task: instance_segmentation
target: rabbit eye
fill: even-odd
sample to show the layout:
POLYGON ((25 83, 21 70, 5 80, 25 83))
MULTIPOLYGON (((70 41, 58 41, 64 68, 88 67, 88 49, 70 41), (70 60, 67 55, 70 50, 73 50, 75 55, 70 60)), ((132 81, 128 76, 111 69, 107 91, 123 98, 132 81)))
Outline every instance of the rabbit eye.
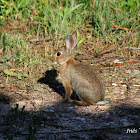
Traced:
POLYGON ((61 54, 61 52, 57 52, 57 56, 60 56, 61 54))

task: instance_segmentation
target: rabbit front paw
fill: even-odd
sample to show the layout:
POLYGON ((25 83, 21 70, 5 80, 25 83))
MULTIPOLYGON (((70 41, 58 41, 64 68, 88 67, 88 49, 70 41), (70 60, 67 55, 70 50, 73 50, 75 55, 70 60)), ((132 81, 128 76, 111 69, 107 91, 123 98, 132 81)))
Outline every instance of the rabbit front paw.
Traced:
POLYGON ((64 99, 63 101, 64 103, 69 102, 70 103, 74 100, 68 99, 64 99))

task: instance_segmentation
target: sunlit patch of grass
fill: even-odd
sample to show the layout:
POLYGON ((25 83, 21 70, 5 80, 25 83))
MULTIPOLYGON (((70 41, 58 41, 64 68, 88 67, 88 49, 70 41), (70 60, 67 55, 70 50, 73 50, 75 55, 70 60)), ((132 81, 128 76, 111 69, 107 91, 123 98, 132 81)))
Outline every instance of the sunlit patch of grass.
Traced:
POLYGON ((56 48, 64 44, 63 37, 71 33, 72 31, 77 30, 78 32, 78 44, 75 50, 75 55, 85 55, 93 57, 95 53, 98 53, 109 48, 114 47, 114 48, 111 52, 115 55, 127 57, 134 57, 137 55, 131 50, 126 48, 133 47, 138 48, 140 40, 139 37, 139 23, 140 19, 139 12, 139 8, 140 4, 138 0, 130 0, 126 1, 120 0, 108 1, 110 0, 98 1, 87 0, 85 1, 81 0, 77 1, 72 0, 64 1, 66 0, 60 1, 53 0, 51 1, 43 1, 45 0, 38 1, 24 0, 18 1, 10 0, 12 1, 3 0, 1 1, 0 22, 0 27, 1 31, 0 36, 0 63, 3 63, 0 66, 1 71, 8 77, 17 78, 18 80, 33 81, 37 80, 46 70, 50 70, 52 67, 50 59, 53 52, 56 48), (41 42, 37 43, 33 42, 31 44, 30 39, 41 40, 49 39, 52 38, 53 40, 49 42, 41 42))
MULTIPOLYGON (((22 80, 26 79, 26 78, 31 80, 32 82, 32 79, 38 79, 42 73, 46 70, 50 68, 50 61, 49 59, 45 61, 44 53, 46 54, 47 52, 41 53, 42 50, 40 46, 32 46, 27 43, 21 35, 17 36, 16 34, 10 34, 4 33, 4 42, 2 37, 1 41, 2 41, 0 46, 1 50, 5 50, 0 52, 2 53, 1 57, 1 61, 2 65, 0 67, 4 74, 11 77, 14 77, 20 80, 22 79, 22 80), (4 49, 5 48, 7 49, 4 49)), ((45 55, 48 56, 50 55, 45 55)))

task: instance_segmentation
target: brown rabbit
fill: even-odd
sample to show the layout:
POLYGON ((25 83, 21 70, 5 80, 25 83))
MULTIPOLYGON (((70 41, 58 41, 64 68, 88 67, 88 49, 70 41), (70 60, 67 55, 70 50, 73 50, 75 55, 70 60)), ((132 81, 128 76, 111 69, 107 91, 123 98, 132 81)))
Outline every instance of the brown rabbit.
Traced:
POLYGON ((87 106, 88 105, 94 104, 100 101, 103 101, 104 99, 105 88, 104 83, 102 79, 90 65, 87 65, 77 61, 75 61, 72 49, 73 50, 77 43, 77 32, 75 31, 71 34, 73 35, 68 35, 65 39, 65 47, 61 47, 63 48, 57 50, 52 59, 53 62, 61 65, 59 73, 60 76, 64 87, 65 88, 66 96, 64 101, 71 101, 70 97, 73 90, 76 93, 81 101, 75 100, 74 101, 76 104, 81 105, 87 106))

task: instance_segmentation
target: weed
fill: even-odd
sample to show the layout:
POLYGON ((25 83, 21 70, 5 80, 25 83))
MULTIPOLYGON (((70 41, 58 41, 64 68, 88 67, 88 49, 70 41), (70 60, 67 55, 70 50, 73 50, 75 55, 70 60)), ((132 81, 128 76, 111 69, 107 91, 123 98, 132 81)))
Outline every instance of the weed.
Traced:
POLYGON ((9 140, 13 140, 14 136, 13 138, 13 135, 7 135, 7 139, 9 140))
POLYGON ((19 106, 19 104, 16 104, 15 108, 13 109, 15 113, 15 116, 18 116, 19 106))
POLYGON ((29 135, 26 136, 26 140, 34 140, 37 139, 33 136, 36 134, 36 128, 34 128, 30 123, 28 126, 29 135))

